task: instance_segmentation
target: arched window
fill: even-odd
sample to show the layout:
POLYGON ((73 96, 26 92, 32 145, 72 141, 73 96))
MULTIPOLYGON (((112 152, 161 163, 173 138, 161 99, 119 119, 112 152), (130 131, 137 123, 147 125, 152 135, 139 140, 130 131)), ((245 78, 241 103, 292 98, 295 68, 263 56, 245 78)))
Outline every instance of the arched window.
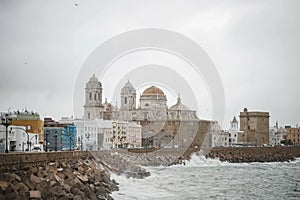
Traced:
POLYGON ((127 104, 127 97, 125 97, 125 102, 123 103, 127 104))
POLYGON ((92 92, 90 92, 89 95, 89 100, 92 100, 92 92))

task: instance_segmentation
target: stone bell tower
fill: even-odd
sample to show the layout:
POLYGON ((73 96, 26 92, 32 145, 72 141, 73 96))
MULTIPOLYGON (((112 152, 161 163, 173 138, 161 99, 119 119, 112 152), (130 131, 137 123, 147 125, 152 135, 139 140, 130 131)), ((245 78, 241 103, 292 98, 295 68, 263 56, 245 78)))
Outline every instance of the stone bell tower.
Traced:
POLYGON ((101 119, 103 118, 103 114, 102 95, 102 85, 100 81, 98 81, 98 79, 94 74, 89 80, 86 84, 85 91, 85 103, 83 107, 84 107, 84 119, 101 119))

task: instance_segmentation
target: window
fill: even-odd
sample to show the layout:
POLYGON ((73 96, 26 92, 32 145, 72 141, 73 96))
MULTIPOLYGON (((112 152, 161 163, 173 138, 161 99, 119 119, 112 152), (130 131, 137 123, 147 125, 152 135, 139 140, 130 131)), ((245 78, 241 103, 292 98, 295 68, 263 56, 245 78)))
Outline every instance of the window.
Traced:
POLYGON ((100 93, 98 93, 98 99, 100 102, 100 93))
POLYGON ((92 93, 90 91, 89 96, 89 100, 92 100, 92 93))
POLYGON ((144 119, 147 120, 148 116, 147 117, 147 113, 144 113, 144 119))
POLYGON ((95 92, 94 97, 95 102, 97 99, 97 94, 95 92))
POLYGON ((88 113, 88 119, 90 119, 90 113, 88 113))
POLYGON ((125 104, 127 104, 127 97, 125 97, 125 104))

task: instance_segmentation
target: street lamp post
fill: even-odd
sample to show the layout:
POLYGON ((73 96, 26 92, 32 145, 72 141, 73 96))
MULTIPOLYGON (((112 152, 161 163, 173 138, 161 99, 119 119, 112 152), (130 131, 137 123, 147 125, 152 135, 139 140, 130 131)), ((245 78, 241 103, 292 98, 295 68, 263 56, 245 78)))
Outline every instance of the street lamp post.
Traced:
POLYGON ((46 144, 45 148, 46 146, 45 150, 47 153, 48 149, 48 139, 49 131, 47 129, 46 134, 46 144))
POLYGON ((83 142, 82 139, 83 141, 83 136, 81 134, 80 139, 81 151, 83 150, 83 142))
POLYGON ((12 123, 12 119, 10 118, 8 118, 8 114, 5 114, 5 118, 2 118, 1 120, 1 124, 6 127, 6 144, 5 153, 8 153, 8 128, 11 124, 12 123))
POLYGON ((29 135, 26 129, 25 130, 25 131, 27 135, 27 147, 26 151, 29 151, 30 150, 29 143, 29 135))
POLYGON ((70 152, 72 150, 71 146, 72 144, 71 140, 72 141, 71 129, 70 131, 69 134, 69 140, 70 138, 69 144, 70 142, 70 148, 69 146, 70 152))
POLYGON ((55 151, 57 151, 57 137, 58 135, 56 130, 54 135, 55 139, 55 151))
MULTIPOLYGON (((31 151, 32 143, 33 142, 31 142, 34 137, 37 142, 37 136, 38 135, 35 135, 31 137, 30 140, 29 145, 30 143, 30 149, 31 151)), ((35 142, 36 145, 38 143, 36 142, 35 142)))

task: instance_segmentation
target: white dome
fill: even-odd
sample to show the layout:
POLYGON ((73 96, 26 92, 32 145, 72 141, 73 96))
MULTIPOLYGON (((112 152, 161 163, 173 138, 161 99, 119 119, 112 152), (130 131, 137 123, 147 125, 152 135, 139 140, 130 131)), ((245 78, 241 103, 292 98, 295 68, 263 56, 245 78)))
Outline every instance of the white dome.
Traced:
POLYGON ((177 103, 175 105, 171 106, 169 110, 190 110, 188 107, 181 103, 181 99, 179 98, 178 97, 177 103))

